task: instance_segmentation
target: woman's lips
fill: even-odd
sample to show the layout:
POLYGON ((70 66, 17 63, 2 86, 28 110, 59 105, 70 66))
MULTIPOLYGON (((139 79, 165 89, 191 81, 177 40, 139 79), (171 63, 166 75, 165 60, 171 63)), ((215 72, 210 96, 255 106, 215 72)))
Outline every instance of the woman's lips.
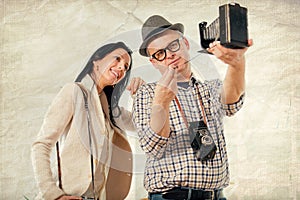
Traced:
POLYGON ((112 70, 110 70, 113 75, 114 75, 117 80, 119 76, 118 72, 115 71, 111 69, 112 70))

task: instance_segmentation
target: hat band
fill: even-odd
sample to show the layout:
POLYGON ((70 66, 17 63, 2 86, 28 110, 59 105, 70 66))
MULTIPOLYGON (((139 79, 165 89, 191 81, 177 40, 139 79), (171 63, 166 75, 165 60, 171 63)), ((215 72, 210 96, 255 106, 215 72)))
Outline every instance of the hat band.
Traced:
POLYGON ((162 29, 166 29, 172 25, 165 25, 160 27, 159 27, 153 30, 148 34, 144 40, 144 41, 148 39, 152 36, 160 32, 161 32, 162 29))

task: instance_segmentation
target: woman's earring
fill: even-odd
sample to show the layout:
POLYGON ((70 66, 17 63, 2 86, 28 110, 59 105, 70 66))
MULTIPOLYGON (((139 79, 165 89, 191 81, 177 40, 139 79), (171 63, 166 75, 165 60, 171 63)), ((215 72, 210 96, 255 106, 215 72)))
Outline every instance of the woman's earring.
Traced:
POLYGON ((99 66, 97 64, 97 71, 99 71, 99 66))

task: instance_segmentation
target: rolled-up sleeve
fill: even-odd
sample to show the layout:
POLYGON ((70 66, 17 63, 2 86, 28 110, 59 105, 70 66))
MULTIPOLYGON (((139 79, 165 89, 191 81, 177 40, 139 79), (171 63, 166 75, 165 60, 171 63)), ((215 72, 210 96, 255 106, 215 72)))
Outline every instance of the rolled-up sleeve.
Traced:
POLYGON ((232 116, 241 109, 244 102, 245 96, 245 94, 242 94, 238 101, 234 103, 230 104, 223 104, 223 109, 225 112, 227 117, 228 116, 232 116))
POLYGON ((152 105, 152 101, 154 94, 154 85, 143 85, 138 91, 135 98, 133 106, 133 121, 138 133, 141 148, 143 149, 148 156, 154 157, 157 159, 161 158, 164 154, 167 142, 168 142, 168 138, 163 137, 159 135, 151 129, 150 124, 151 109, 152 105))
POLYGON ((245 94, 242 94, 237 102, 230 104, 225 104, 221 103, 222 90, 223 84, 220 79, 214 79, 216 80, 206 81, 205 83, 205 87, 207 87, 211 93, 210 98, 215 99, 221 107, 221 109, 224 115, 229 116, 229 117, 232 116, 239 111, 242 107, 244 102, 245 96, 245 94))

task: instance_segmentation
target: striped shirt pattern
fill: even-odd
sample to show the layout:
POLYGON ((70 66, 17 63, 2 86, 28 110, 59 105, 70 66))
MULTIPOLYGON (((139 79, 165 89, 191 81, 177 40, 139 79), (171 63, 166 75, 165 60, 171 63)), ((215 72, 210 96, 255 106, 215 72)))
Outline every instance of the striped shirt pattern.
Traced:
POLYGON ((216 155, 212 160, 204 161, 198 161, 191 146, 190 135, 175 100, 170 103, 170 138, 161 137, 150 128, 150 119, 151 107, 156 83, 151 83, 141 86, 134 101, 133 110, 133 120, 138 132, 141 148, 145 151, 147 160, 146 161, 144 176, 144 186, 148 192, 162 192, 177 187, 188 187, 196 189, 203 189, 208 190, 225 188, 229 182, 228 160, 225 140, 223 130, 223 118, 225 115, 230 116, 236 113, 242 107, 244 96, 243 94, 239 101, 233 104, 227 105, 221 104, 220 99, 220 93, 223 83, 219 80, 214 80, 202 82, 198 81, 192 76, 187 88, 179 86, 177 97, 188 122, 203 120, 197 93, 199 90, 207 120, 207 125, 217 147, 216 155))

